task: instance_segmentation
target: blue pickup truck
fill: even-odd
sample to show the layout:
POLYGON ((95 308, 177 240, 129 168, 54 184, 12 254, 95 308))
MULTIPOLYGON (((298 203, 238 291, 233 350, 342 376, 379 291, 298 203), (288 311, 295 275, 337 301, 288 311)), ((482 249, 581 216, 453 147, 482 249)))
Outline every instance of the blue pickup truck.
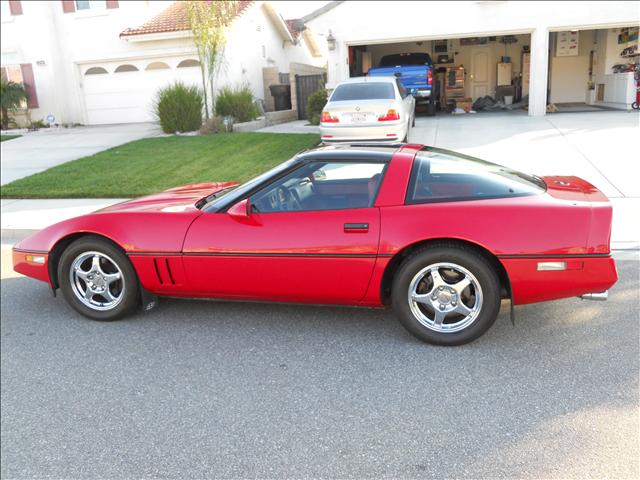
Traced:
POLYGON ((401 83, 409 93, 416 98, 416 104, 421 103, 427 103, 427 114, 431 115, 435 114, 435 110, 436 100, 433 85, 433 65, 430 55, 426 53, 403 53, 383 56, 377 68, 373 68, 368 71, 368 76, 395 76, 399 78, 401 83))

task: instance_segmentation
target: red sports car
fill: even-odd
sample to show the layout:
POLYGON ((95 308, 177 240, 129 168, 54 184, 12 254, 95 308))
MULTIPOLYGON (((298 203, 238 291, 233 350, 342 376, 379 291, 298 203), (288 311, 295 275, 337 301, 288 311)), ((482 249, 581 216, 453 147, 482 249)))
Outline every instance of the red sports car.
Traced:
POLYGON ((115 320, 139 308, 150 309, 161 296, 351 305, 373 307, 392 306, 409 332, 427 342, 444 345, 466 344, 482 335, 496 320, 502 297, 517 305, 577 296, 603 299, 618 277, 609 249, 612 209, 608 199, 592 185, 576 177, 535 177, 448 150, 408 144, 391 146, 358 145, 315 148, 304 152, 245 184, 211 183, 184 186, 130 201, 50 226, 17 244, 12 251, 15 271, 49 283, 54 292, 59 288, 70 305, 85 316, 98 320, 115 320))

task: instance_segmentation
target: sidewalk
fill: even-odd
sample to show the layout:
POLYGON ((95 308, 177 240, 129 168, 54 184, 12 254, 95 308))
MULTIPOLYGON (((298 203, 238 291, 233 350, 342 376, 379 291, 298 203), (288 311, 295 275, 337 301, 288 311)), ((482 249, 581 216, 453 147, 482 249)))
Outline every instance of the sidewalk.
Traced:
MULTIPOLYGON (((88 213, 123 201, 126 199, 64 199, 60 200, 1 200, 1 217, 2 243, 14 243, 36 231, 63 220, 88 213)), ((640 249, 640 224, 638 220, 640 209, 640 198, 611 198, 614 209, 612 236, 612 249, 640 249)))

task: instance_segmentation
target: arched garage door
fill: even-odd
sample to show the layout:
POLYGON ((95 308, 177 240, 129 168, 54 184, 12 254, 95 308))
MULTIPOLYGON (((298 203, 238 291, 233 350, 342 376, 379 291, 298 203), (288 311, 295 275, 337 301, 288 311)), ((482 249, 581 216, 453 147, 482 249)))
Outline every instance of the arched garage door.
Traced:
POLYGON ((200 86, 201 82, 199 63, 192 59, 155 59, 151 61, 140 61, 128 63, 108 64, 86 66, 81 69, 84 101, 87 114, 87 121, 89 125, 146 122, 156 121, 154 113, 154 101, 158 89, 177 80, 181 80, 186 84, 200 86))

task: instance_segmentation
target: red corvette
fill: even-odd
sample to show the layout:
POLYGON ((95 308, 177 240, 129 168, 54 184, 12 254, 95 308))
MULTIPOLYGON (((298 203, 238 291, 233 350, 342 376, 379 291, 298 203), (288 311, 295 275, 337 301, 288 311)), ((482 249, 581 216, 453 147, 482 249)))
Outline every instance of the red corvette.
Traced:
POLYGON ((54 292, 59 288, 72 307, 93 320, 115 320, 143 305, 146 310, 155 305, 157 296, 188 297, 393 307, 403 325, 418 338, 435 344, 452 345, 470 342, 488 330, 497 317, 502 297, 517 305, 577 296, 603 299, 618 277, 609 244, 613 210, 607 198, 592 185, 576 177, 535 177, 454 152, 420 145, 322 147, 304 152, 245 184, 211 183, 185 186, 126 202, 51 226, 17 244, 12 251, 15 271, 49 283, 54 292))

